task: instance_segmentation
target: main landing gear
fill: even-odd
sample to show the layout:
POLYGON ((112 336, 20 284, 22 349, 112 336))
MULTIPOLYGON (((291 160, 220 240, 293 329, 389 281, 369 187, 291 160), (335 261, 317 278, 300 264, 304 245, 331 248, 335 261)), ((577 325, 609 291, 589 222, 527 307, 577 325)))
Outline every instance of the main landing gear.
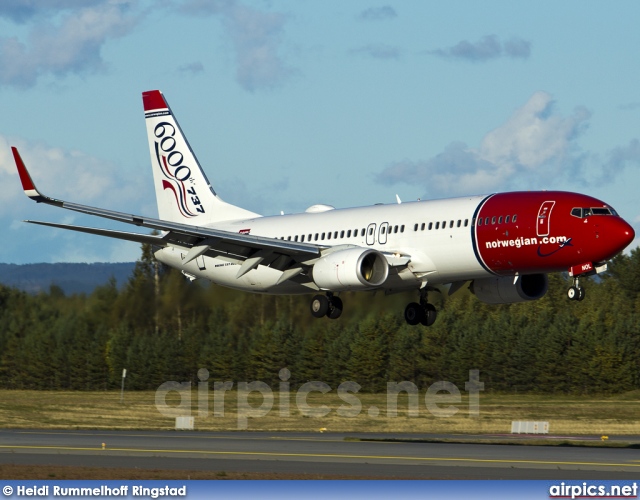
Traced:
POLYGON ((420 303, 413 302, 407 305, 404 313, 406 322, 410 325, 416 325, 420 323, 425 326, 431 326, 436 321, 437 313, 434 305, 427 302, 427 295, 426 291, 421 291, 420 303))
POLYGON ((343 308, 343 304, 340 298, 335 296, 329 291, 326 296, 322 295, 318 295, 314 296, 310 304, 311 312, 314 317, 319 318, 326 316, 333 320, 339 318, 342 313, 343 308))
POLYGON ((573 276, 573 285, 567 291, 567 296, 569 300, 582 301, 585 297, 585 291, 583 287, 579 285, 579 276, 573 276))

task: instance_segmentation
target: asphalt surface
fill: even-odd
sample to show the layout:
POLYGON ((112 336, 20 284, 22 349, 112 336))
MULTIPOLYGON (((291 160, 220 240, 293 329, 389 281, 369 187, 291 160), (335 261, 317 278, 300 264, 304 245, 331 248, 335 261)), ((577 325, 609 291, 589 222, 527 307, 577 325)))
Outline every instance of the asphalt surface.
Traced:
MULTIPOLYGON (((0 464, 56 465, 248 472, 327 474, 372 478, 503 479, 636 479, 640 474, 640 449, 441 443, 361 441, 350 438, 441 439, 454 437, 443 435, 394 435, 315 433, 223 432, 129 431, 78 431, 0 430, 0 464)), ((510 439, 510 436, 476 436, 481 440, 489 438, 510 439)), ((639 438, 630 436, 626 441, 639 442, 639 438)))

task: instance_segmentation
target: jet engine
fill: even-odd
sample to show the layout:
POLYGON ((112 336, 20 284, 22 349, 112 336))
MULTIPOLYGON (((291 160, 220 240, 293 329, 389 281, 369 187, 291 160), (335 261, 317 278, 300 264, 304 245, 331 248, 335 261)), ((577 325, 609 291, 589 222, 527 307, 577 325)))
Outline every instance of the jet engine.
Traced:
POLYGON ((476 279, 472 283, 471 290, 477 297, 480 301, 490 304, 504 304, 522 302, 540 299, 545 295, 548 289, 548 279, 546 274, 520 275, 514 284, 514 277, 503 277, 476 279))
POLYGON ((333 291, 364 290, 382 285, 388 277, 389 268, 386 258, 379 252, 373 249, 351 248, 330 253, 318 260, 313 266, 312 275, 314 282, 322 289, 333 291))

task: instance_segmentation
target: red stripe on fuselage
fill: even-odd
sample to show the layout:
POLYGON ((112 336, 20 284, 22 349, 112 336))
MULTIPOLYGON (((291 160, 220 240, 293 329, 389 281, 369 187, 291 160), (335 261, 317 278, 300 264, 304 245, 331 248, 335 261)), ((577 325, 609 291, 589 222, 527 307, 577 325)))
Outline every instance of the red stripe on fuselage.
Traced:
POLYGON ((485 266, 497 274, 505 275, 565 271, 571 266, 587 262, 601 262, 610 259, 631 242, 629 231, 630 226, 619 217, 612 215, 593 215, 582 218, 571 215, 572 208, 608 207, 605 203, 589 196, 569 192, 543 191, 539 192, 517 192, 497 194, 489 198, 479 211, 475 223, 477 250, 485 266))

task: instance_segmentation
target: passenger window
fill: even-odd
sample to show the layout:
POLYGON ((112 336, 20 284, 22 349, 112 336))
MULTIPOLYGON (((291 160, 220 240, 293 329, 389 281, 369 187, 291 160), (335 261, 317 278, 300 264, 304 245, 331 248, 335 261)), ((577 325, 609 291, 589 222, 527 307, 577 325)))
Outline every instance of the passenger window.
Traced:
POLYGON ((322 233, 321 238, 321 240, 325 240, 325 233, 322 233))
POLYGON ((461 226, 461 220, 459 220, 457 221, 457 225, 456 227, 460 228, 461 226))
POLYGON ((489 217, 486 217, 484 221, 485 226, 486 225, 489 225, 489 219, 490 221, 489 217))
POLYGON ((317 233, 315 233, 314 241, 317 241, 319 236, 319 234, 317 233))
POLYGON ((421 226, 421 231, 424 231, 425 229, 425 223, 422 223, 421 226))
POLYGON ((405 225, 401 225, 400 230, 401 233, 403 233, 405 229, 405 225))
POLYGON ((394 233, 398 234, 397 233, 398 231, 398 227, 397 224, 394 228, 394 233))
POLYGON ((502 224, 503 218, 503 216, 500 216, 498 220, 498 224, 502 224))
POLYGON ((465 219, 464 223, 464 227, 468 227, 469 220, 467 219, 465 219))
POLYGON ((433 228, 433 224, 431 221, 428 226, 428 230, 431 231, 433 228))
POLYGON ((305 235, 302 235, 301 238, 301 240, 299 241, 304 242, 305 240, 305 235))
POLYGON ((454 222, 452 219, 450 222, 449 228, 453 228, 454 224, 454 222))
POLYGON ((361 231, 361 236, 364 236, 365 234, 365 228, 362 228, 361 231))
POLYGON ((332 234, 333 233, 329 232, 327 234, 327 239, 330 240, 332 236, 332 234))
POLYGON ((440 223, 438 222, 436 222, 435 229, 438 230, 439 228, 440 223))
POLYGON ((373 227, 369 229, 369 235, 372 235, 373 233, 373 227))
POLYGON ((517 219, 517 215, 514 215, 512 219, 512 223, 515 223, 517 219))
POLYGON ((496 221, 496 217, 494 215, 491 220, 491 224, 494 225, 495 225, 496 221))
POLYGON ((419 224, 416 223, 414 226, 414 231, 417 231, 418 229, 419 224))
POLYGON ((477 222, 477 226, 482 226, 483 219, 481 218, 479 218, 477 222))
POLYGON ((351 235, 352 231, 350 230, 347 231, 347 236, 348 238, 352 236, 351 235))
POLYGON ((291 241, 291 236, 288 236, 287 239, 289 241, 291 241))
POLYGON ((384 225, 381 229, 382 234, 385 234, 386 232, 386 228, 384 225))
POLYGON ((442 229, 445 229, 446 227, 446 221, 443 221, 442 224, 442 229))
POLYGON ((506 223, 508 224, 510 220, 510 215, 508 215, 507 217, 506 215, 505 222, 506 223))

